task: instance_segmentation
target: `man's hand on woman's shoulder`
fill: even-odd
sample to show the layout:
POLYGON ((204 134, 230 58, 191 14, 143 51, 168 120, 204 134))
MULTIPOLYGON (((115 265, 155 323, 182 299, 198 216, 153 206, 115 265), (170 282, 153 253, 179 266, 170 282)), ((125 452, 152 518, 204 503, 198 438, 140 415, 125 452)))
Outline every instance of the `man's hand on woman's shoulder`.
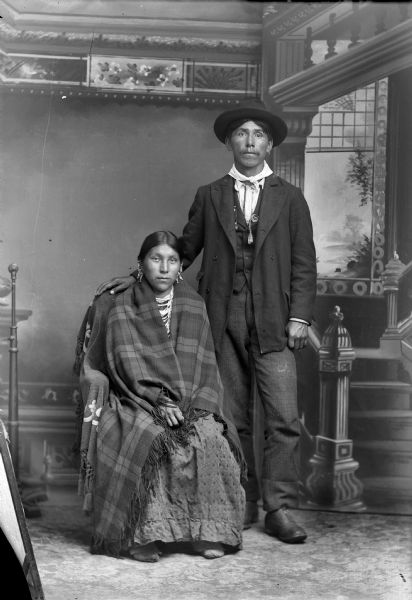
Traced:
POLYGON ((112 279, 99 285, 95 292, 95 296, 99 296, 104 292, 110 290, 110 294, 116 294, 126 290, 129 287, 135 283, 136 279, 132 275, 128 275, 130 276, 118 277, 112 278, 112 279))

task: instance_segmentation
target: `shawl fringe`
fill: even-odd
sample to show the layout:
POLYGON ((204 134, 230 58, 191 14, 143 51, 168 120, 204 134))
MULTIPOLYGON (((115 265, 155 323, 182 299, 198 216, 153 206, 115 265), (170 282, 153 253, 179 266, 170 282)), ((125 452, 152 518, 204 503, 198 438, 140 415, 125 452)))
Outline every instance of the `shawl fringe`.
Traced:
POLYGON ((242 484, 246 483, 247 479, 247 464, 240 446, 239 446, 237 434, 232 435, 227 425, 227 423, 220 415, 212 414, 216 422, 223 424, 224 428, 223 434, 227 440, 230 448, 240 468, 240 475, 242 484))
MULTIPOLYGON (((106 554, 117 558, 121 557, 122 552, 126 551, 133 540, 135 530, 144 514, 150 496, 154 491, 160 465, 164 462, 174 449, 187 446, 190 442, 190 437, 193 432, 195 422, 209 415, 208 411, 191 408, 184 414, 184 423, 180 426, 172 429, 168 426, 158 409, 153 409, 154 422, 165 429, 154 439, 149 453, 143 467, 139 486, 131 498, 127 519, 117 539, 108 539, 104 536, 93 535, 91 545, 91 553, 96 554, 106 554)), ((83 490, 84 498, 83 510, 92 509, 92 491, 84 492, 92 489, 94 478, 94 472, 92 467, 83 463, 83 477, 85 481, 83 490)))

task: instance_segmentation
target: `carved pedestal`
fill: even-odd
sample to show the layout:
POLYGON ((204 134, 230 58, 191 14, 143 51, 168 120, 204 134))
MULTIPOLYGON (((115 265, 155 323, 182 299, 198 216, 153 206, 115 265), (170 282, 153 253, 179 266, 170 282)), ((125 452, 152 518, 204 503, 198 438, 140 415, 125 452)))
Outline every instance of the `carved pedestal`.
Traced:
POLYGON ((319 352, 320 370, 320 414, 319 433, 316 437, 316 450, 310 461, 312 472, 307 479, 306 485, 310 504, 341 510, 363 511, 365 507, 361 499, 363 485, 354 474, 360 464, 352 458, 352 440, 348 439, 348 417, 349 381, 352 364, 355 355, 348 332, 342 324, 343 316, 337 305, 331 315, 332 324, 325 331, 319 352))
POLYGON ((307 480, 306 485, 310 495, 310 504, 342 510, 363 511, 365 507, 361 499, 363 484, 354 475, 360 464, 352 458, 352 440, 337 441, 320 436, 316 436, 316 450, 314 455, 310 460, 312 471, 307 480))

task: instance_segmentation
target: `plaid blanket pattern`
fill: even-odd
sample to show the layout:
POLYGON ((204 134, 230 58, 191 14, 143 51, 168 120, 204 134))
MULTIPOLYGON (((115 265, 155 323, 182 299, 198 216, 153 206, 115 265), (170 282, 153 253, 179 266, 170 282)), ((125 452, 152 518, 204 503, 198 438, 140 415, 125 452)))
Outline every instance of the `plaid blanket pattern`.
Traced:
POLYGON ((163 323, 151 288, 144 280, 114 298, 107 293, 96 299, 90 307, 79 338, 85 340, 82 349, 80 381, 84 408, 81 446, 82 468, 81 487, 85 497, 85 509, 93 509, 94 537, 92 544, 94 551, 116 555, 132 539, 135 526, 154 480, 157 467, 175 445, 189 443, 192 423, 203 414, 210 413, 225 424, 225 434, 238 461, 244 466, 236 430, 228 416, 224 414, 222 385, 216 363, 214 347, 205 306, 199 295, 189 286, 183 282, 175 286, 170 339, 163 323), (185 417, 185 424, 178 428, 168 428, 157 409, 157 402, 160 394, 166 394, 178 404, 185 417))

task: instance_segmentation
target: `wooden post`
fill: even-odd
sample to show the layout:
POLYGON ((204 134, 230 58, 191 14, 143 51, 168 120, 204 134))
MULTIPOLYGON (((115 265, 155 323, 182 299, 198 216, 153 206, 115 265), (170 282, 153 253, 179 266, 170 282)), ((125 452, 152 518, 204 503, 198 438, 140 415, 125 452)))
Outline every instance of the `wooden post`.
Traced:
POLYGON ((11 310, 11 321, 9 341, 9 350, 10 354, 9 367, 9 398, 8 421, 8 431, 10 446, 10 453, 16 480, 18 485, 25 514, 28 518, 40 516, 41 512, 37 506, 37 503, 48 499, 46 487, 46 483, 40 480, 30 479, 20 476, 19 463, 19 428, 17 355, 18 351, 17 342, 16 294, 16 277, 18 270, 18 266, 14 263, 9 265, 8 269, 11 275, 11 295, 12 299, 11 310))
POLYGON ((343 316, 339 306, 335 306, 331 314, 331 323, 325 331, 319 351, 320 395, 319 433, 316 437, 315 453, 310 460, 312 472, 307 479, 306 485, 310 505, 332 508, 339 510, 364 511, 365 507, 361 499, 363 485, 354 474, 360 465, 352 457, 352 440, 348 439, 348 422, 349 380, 355 354, 348 331, 342 324, 343 316))
POLYGON ((17 354, 18 350, 17 343, 16 301, 16 277, 18 269, 17 265, 13 263, 9 265, 8 269, 11 275, 11 296, 12 300, 11 311, 11 321, 9 343, 9 351, 10 355, 9 366, 9 397, 8 420, 8 431, 10 442, 10 451, 16 478, 18 480, 19 470, 19 453, 18 449, 19 445, 18 432, 19 427, 18 418, 18 387, 17 364, 17 354))
POLYGON ((328 51, 324 58, 326 60, 332 57, 337 56, 337 52, 335 50, 337 39, 336 26, 335 22, 336 14, 332 12, 329 16, 329 23, 327 43, 328 51))
POLYGON ((398 297, 400 281, 403 273, 405 270, 405 266, 400 260, 396 251, 395 251, 392 258, 387 263, 381 277, 384 291, 387 301, 387 323, 383 338, 387 338, 391 336, 391 334, 399 334, 398 315, 398 297))

